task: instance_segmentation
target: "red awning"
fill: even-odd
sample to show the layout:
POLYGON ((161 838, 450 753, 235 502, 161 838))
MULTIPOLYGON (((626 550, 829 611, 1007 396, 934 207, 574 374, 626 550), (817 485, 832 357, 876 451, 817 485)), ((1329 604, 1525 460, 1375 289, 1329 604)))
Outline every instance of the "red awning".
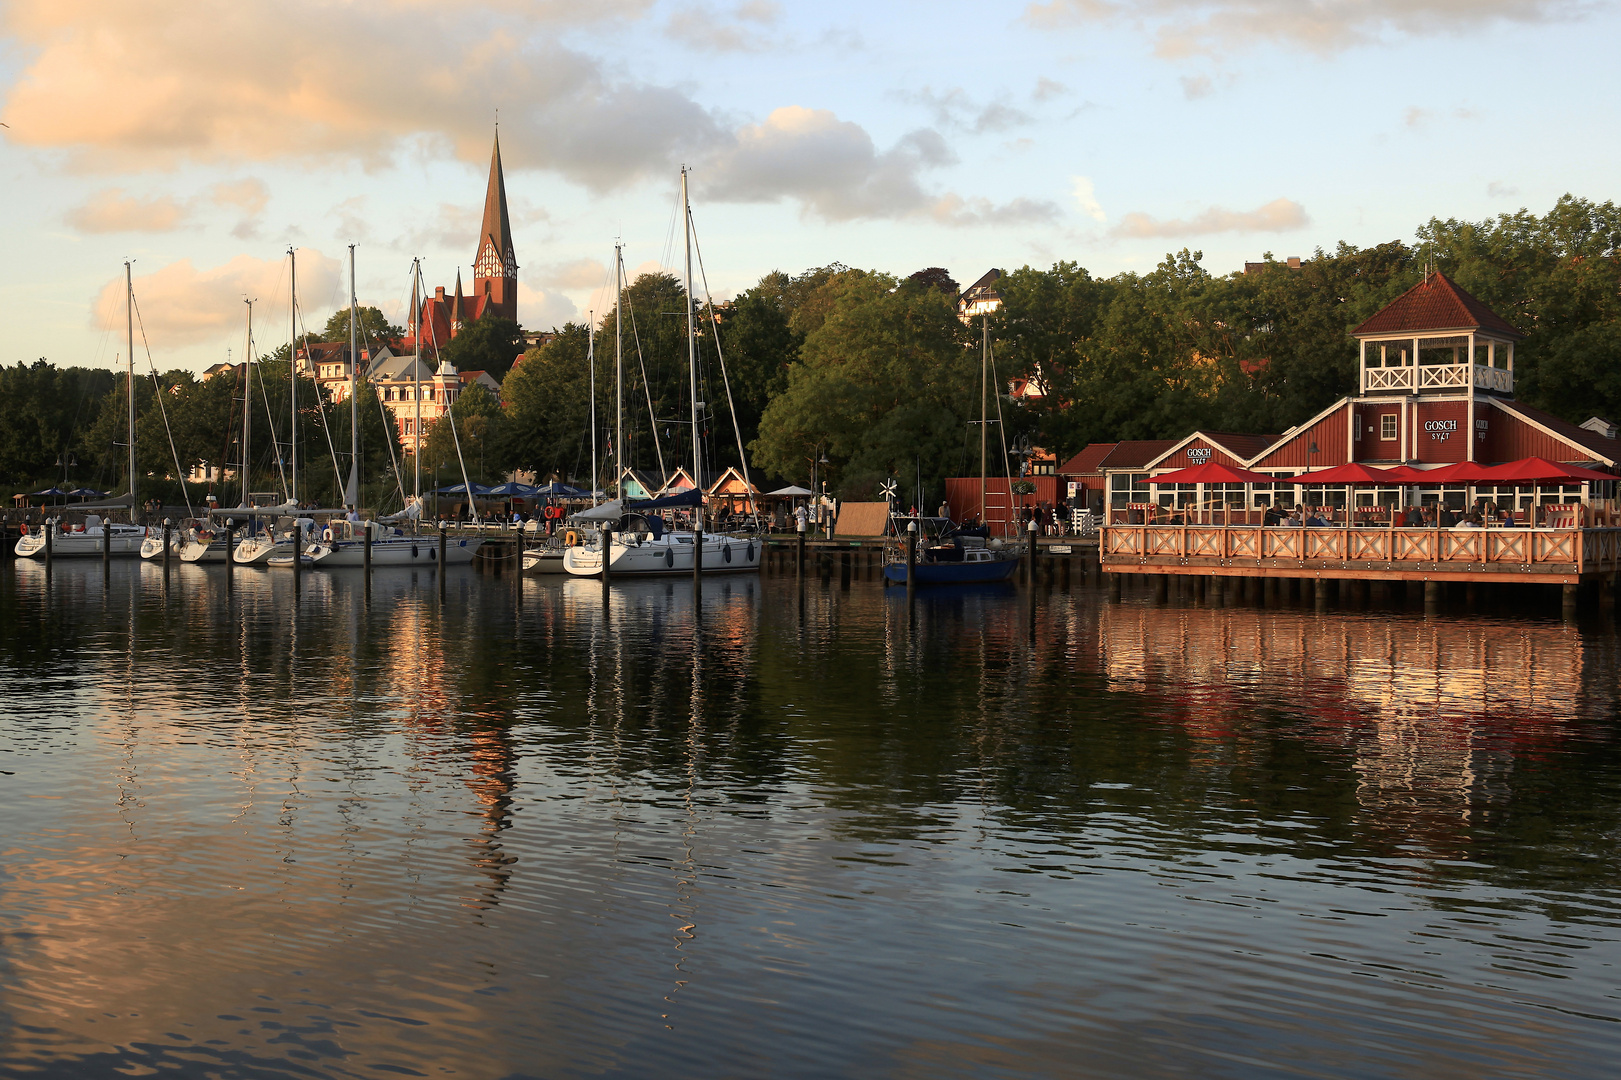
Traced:
POLYGON ((1491 476, 1488 467, 1476 462, 1464 461, 1455 463, 1431 470, 1415 471, 1418 477, 1414 482, 1422 484, 1469 484, 1486 480, 1491 476))
POLYGON ((1591 482, 1614 481, 1618 479, 1615 475, 1577 466, 1553 462, 1537 456, 1490 467, 1478 480, 1503 484, 1547 482, 1591 482))
POLYGON ((1325 484, 1330 485, 1393 485, 1408 482, 1396 474, 1402 467, 1382 468, 1354 462, 1337 466, 1317 472, 1304 473, 1294 477, 1294 482, 1307 485, 1325 484))
POLYGON ((1203 464, 1150 477, 1150 484, 1232 484, 1251 483, 1270 484, 1276 482, 1287 482, 1288 478, 1276 477, 1214 462, 1207 462, 1203 464))

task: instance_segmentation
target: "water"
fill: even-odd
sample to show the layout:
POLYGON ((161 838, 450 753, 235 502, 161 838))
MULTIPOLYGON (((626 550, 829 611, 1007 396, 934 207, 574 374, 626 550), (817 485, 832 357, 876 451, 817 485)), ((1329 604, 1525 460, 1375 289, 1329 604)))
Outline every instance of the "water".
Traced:
POLYGON ((359 574, 306 574, 296 600, 288 572, 242 572, 230 594, 219 568, 120 563, 104 587, 99 563, 4 566, 0 581, 0 1076, 373 1077, 1064 1076, 1609 1076, 1621 1044, 1621 761, 1617 753, 1618 645, 1612 623, 1572 626, 1530 615, 1155 606, 1141 595, 1111 606, 1096 589, 1041 593, 1034 620, 1019 589, 920 593, 914 611, 872 582, 808 582, 802 605, 793 578, 709 580, 696 620, 690 583, 614 584, 538 582, 451 571, 442 603, 432 576, 379 571, 367 598, 359 574))

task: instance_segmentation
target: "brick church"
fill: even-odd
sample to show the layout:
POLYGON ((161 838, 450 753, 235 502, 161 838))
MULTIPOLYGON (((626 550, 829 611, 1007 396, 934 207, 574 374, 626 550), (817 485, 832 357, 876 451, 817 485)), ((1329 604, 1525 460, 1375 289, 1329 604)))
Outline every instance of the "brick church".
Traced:
POLYGON ((498 134, 493 147, 485 202, 476 255, 473 266, 474 274, 471 293, 465 293, 459 268, 453 293, 447 296, 445 286, 437 286, 433 295, 425 298, 408 327, 405 345, 407 349, 415 349, 420 326, 422 342, 430 351, 452 339, 463 328, 487 313, 517 322, 517 270, 505 191, 498 134))

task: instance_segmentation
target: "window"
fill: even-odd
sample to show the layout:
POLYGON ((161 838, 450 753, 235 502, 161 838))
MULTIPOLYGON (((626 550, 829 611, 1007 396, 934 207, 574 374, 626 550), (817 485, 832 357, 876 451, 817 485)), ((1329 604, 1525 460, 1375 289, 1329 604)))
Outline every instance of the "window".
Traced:
POLYGON ((1393 413, 1381 414, 1380 423, 1380 439, 1387 441, 1396 440, 1398 436, 1398 416, 1393 413))

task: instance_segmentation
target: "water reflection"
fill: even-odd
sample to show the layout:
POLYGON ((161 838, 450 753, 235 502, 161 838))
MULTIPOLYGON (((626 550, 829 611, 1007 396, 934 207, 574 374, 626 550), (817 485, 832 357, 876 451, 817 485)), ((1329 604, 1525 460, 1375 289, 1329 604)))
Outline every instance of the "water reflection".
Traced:
POLYGON ((1595 1073, 1611 1059, 1621 956, 1613 839, 1621 824, 1621 773, 1615 761, 1616 641, 1609 629, 1501 619, 1105 604, 1097 591, 1027 593, 1012 587, 905 595, 870 583, 760 578, 599 583, 483 576, 409 571, 291 575, 126 562, 0 570, 0 840, 0 1071, 88 1077, 163 1068, 194 1076, 808 1074, 1049 1075, 1077 1067, 1122 1075, 1445 1074, 1489 1044, 1475 1070, 1523 1076, 1595 1073))

